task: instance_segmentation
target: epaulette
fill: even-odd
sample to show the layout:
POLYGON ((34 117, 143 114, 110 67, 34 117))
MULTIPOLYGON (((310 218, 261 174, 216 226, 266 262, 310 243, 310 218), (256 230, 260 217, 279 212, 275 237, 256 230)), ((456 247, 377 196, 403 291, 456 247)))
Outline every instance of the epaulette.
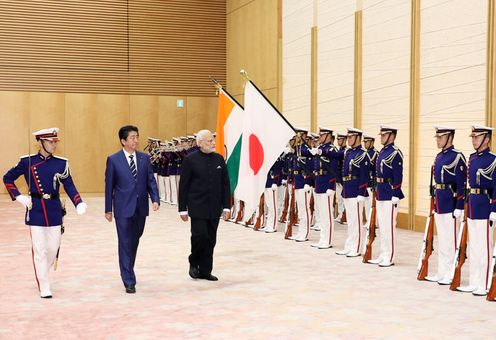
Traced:
POLYGON ((26 158, 31 156, 35 156, 38 154, 33 154, 29 155, 26 155, 20 156, 20 159, 26 158))

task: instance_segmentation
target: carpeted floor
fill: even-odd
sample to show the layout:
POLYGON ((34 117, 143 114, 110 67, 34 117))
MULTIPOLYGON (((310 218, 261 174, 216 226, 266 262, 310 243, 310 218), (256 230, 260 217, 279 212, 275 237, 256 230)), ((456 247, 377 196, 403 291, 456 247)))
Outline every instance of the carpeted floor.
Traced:
MULTIPOLYGON (((213 273, 219 277, 219 282, 190 279, 188 275, 189 225, 180 221, 176 208, 163 204, 159 212, 150 215, 140 244, 136 266, 137 278, 137 295, 126 294, 119 277, 115 223, 109 224, 103 217, 103 197, 87 197, 89 208, 87 215, 79 217, 71 206, 65 219, 66 231, 63 237, 58 271, 51 273, 53 300, 39 299, 33 272, 30 241, 28 228, 22 224, 23 212, 21 207, 4 196, 0 200, 0 339, 153 339, 314 339, 327 338, 346 339, 449 338, 494 339, 496 332, 496 304, 470 294, 452 292, 445 286, 416 280, 416 269, 423 234, 399 229, 397 235, 397 254, 395 267, 385 268, 360 263, 362 258, 346 258, 333 253, 343 246, 345 226, 337 225, 334 249, 320 250, 310 247, 310 243, 318 238, 317 232, 311 232, 311 242, 299 243, 283 240, 283 233, 265 234, 235 224, 220 222, 213 273)), ((434 254, 431 260, 431 271, 436 269, 436 258, 434 254)), ((462 275, 465 282, 468 275, 468 261, 462 275)))

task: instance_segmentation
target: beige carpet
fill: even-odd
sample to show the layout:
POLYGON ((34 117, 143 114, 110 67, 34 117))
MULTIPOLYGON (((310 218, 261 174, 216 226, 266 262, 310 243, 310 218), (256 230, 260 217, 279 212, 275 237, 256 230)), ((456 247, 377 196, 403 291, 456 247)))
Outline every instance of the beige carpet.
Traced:
MULTIPOLYGON (((398 230, 396 266, 388 268, 362 264, 360 258, 344 258, 333 253, 343 245, 345 226, 337 225, 334 249, 320 250, 309 247, 311 242, 299 243, 283 240, 283 233, 265 234, 235 224, 220 222, 213 273, 221 279, 217 282, 195 281, 188 277, 189 225, 180 221, 175 207, 162 205, 161 210, 150 215, 139 249, 136 266, 137 278, 137 295, 126 295, 119 277, 115 225, 107 223, 103 215, 103 197, 88 197, 89 212, 80 218, 70 206, 66 220, 66 232, 63 237, 58 271, 51 274, 54 299, 39 299, 33 272, 28 228, 22 225, 23 210, 4 196, 0 199, 0 270, 0 339, 69 339, 73 338, 112 339, 316 339, 325 338, 348 339, 447 338, 494 339, 496 335, 496 304, 470 294, 451 292, 446 286, 416 281, 416 267, 421 245, 422 234, 403 230, 398 230)), ((436 258, 433 254, 431 270, 435 270, 436 258)), ((467 280, 468 268, 467 264, 462 279, 467 280)), ((312 231, 311 240, 317 239, 317 233, 312 231)))

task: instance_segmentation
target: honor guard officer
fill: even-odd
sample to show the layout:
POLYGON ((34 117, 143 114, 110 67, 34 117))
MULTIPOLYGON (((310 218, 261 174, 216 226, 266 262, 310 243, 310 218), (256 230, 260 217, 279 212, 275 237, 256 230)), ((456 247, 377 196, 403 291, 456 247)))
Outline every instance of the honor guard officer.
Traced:
POLYGON ((472 144, 475 152, 470 155, 468 166, 468 183, 469 187, 468 208, 468 214, 467 219, 469 244, 468 249, 469 265, 470 273, 468 286, 458 287, 457 290, 465 292, 472 292, 473 294, 482 296, 487 294, 490 265, 491 251, 493 247, 493 236, 494 224, 496 220, 496 155, 490 151, 490 145, 493 128, 489 127, 473 125, 470 137, 472 137, 472 144))
POLYGON ((336 193, 337 205, 338 209, 337 222, 341 224, 345 223, 343 220, 343 214, 345 207, 343 201, 342 193, 343 187, 342 175, 343 171, 343 164, 344 154, 347 149, 346 142, 347 138, 347 134, 337 133, 337 142, 338 150, 343 154, 343 158, 339 162, 339 167, 337 175, 336 193))
POLYGON ((289 237, 289 239, 299 242, 303 242, 308 240, 310 221, 310 209, 309 205, 310 201, 310 195, 311 189, 307 182, 309 177, 307 159, 311 154, 308 147, 304 142, 308 132, 300 128, 294 129, 297 133, 297 139, 295 147, 295 160, 293 170, 293 175, 295 190, 295 194, 296 204, 298 209, 299 225, 298 233, 294 236, 289 237))
POLYGON ((363 206, 367 190, 369 171, 369 158, 365 149, 361 146, 362 131, 354 128, 348 128, 347 141, 349 148, 344 155, 342 181, 343 179, 343 189, 342 194, 347 215, 348 232, 343 251, 342 250, 335 253, 339 255, 345 255, 349 257, 356 257, 361 255, 360 250, 362 249, 364 240, 363 233, 363 206))
POLYGON ((451 272, 454 264, 458 231, 463 213, 464 206, 467 170, 466 161, 464 155, 453 147, 453 141, 455 133, 455 129, 449 127, 435 126, 437 147, 442 150, 437 154, 432 168, 435 185, 432 189, 434 193, 434 215, 438 241, 438 270, 436 275, 432 276, 426 276, 425 279, 429 281, 437 282, 442 285, 447 285, 451 283, 451 272))
MULTIPOLYGON (((369 196, 365 198, 364 206, 367 219, 369 218, 369 212, 371 211, 372 203, 372 197, 373 199, 372 191, 375 190, 375 168, 378 152, 374 146, 375 138, 369 135, 365 134, 363 136, 363 145, 366 150, 369 157, 370 166, 369 169, 369 178, 367 190, 369 196)), ((367 230, 370 222, 371 221, 367 220, 365 224, 367 230)))
POLYGON ((4 183, 11 198, 22 204, 26 209, 25 223, 30 226, 33 256, 33 261, 35 276, 41 298, 52 298, 49 279, 49 269, 54 263, 60 245, 63 208, 60 199, 59 191, 61 182, 65 191, 75 206, 78 214, 86 213, 87 205, 82 200, 73 182, 69 168, 68 160, 54 155, 59 139, 58 134, 59 128, 50 128, 33 133, 40 148, 39 153, 21 157, 19 163, 5 174, 3 178, 4 183), (20 176, 24 176, 30 192, 30 197, 21 194, 14 183, 20 176))
POLYGON ((401 189, 403 174, 403 154, 394 144, 397 134, 397 129, 389 126, 381 125, 380 134, 383 147, 378 154, 376 165, 376 198, 377 220, 379 225, 380 235, 380 254, 378 258, 367 262, 377 264, 382 267, 388 267, 394 265, 395 247, 395 231, 396 227, 399 201, 404 197, 401 189))
POLYGON ((334 199, 336 187, 336 178, 338 171, 338 165, 344 154, 340 153, 334 144, 334 139, 333 130, 326 128, 320 128, 320 133, 319 146, 310 150, 313 155, 318 155, 314 159, 315 190, 314 197, 315 205, 320 216, 321 229, 319 242, 310 246, 322 249, 332 248, 332 243, 334 228, 333 218, 334 214, 334 199))

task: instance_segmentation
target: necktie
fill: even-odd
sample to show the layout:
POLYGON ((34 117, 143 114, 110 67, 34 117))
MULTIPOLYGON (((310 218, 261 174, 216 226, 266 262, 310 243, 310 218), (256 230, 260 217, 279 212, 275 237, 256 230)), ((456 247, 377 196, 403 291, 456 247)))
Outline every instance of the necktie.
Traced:
POLYGON ((135 162, 134 161, 134 155, 129 155, 130 161, 130 169, 132 174, 135 179, 136 179, 137 175, 137 171, 135 162))

